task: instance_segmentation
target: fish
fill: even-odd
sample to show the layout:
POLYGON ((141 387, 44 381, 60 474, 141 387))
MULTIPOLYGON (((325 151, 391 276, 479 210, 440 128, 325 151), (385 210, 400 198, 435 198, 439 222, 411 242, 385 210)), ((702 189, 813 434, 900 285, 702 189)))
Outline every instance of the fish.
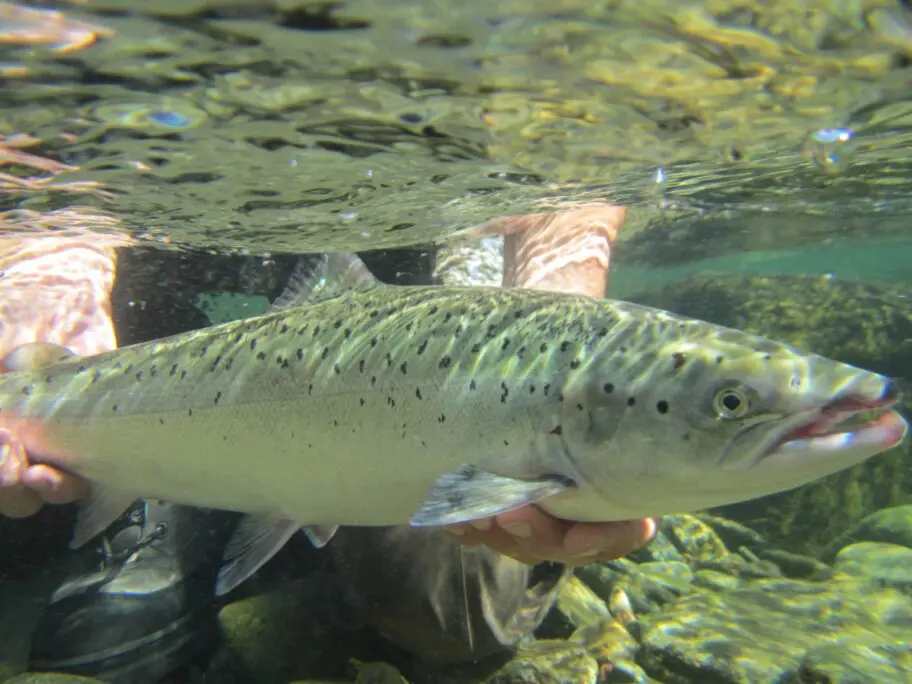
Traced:
POLYGON ((379 284, 362 265, 340 255, 329 255, 294 282, 301 293, 262 315, 84 357, 59 349, 56 354, 16 351, 0 379, 0 438, 8 449, 82 477, 91 489, 79 512, 71 546, 78 547, 98 535, 139 498, 245 513, 225 551, 215 593, 226 594, 263 565, 300 529, 317 548, 329 543, 338 526, 442 526, 484 518, 533 503, 556 517, 577 521, 612 521, 695 511, 787 490, 859 463, 904 441, 909 426, 895 408, 901 396, 895 380, 775 341, 636 304, 581 295, 499 287, 393 286, 379 284))

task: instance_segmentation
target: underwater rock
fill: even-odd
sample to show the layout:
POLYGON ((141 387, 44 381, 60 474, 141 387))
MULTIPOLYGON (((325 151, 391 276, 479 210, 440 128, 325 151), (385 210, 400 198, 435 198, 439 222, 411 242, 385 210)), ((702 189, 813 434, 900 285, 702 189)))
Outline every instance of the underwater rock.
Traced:
POLYGON ((637 643, 620 622, 610 618, 578 628, 568 640, 540 640, 526 644, 519 649, 512 659, 487 680, 487 684, 526 684, 530 682, 552 684, 594 684, 598 682, 616 682, 645 683, 651 681, 635 662, 637 643))
POLYGON ((912 548, 912 505, 890 507, 876 511, 859 522, 827 546, 821 554, 821 558, 826 561, 832 560, 842 548, 852 543, 864 541, 896 544, 912 548))
POLYGON ((721 540, 727 549, 736 551, 741 548, 746 548, 756 553, 771 546, 765 537, 758 532, 736 521, 706 513, 699 513, 694 516, 711 527, 721 540))
POLYGON ((326 589, 316 577, 284 583, 280 588, 239 600, 225 606, 219 613, 219 621, 227 655, 214 659, 207 673, 207 680, 223 682, 276 682, 302 678, 310 675, 318 661, 324 666, 338 657, 331 644, 324 643, 333 629, 325 629, 317 623, 326 621, 323 607, 328 599, 326 589))
MULTIPOLYGON (((838 280, 828 277, 701 275, 685 278, 664 287, 628 298, 638 303, 665 308, 673 312, 781 340, 822 355, 912 382, 912 315, 907 288, 838 280)), ((753 528, 775 545, 795 552, 816 554, 849 528, 877 509, 905 502, 912 493, 912 468, 908 468, 911 441, 847 470, 790 491, 717 509, 719 514, 753 528)), ((912 397, 906 396, 901 409, 908 416, 912 405, 912 397)))
POLYGON ((712 527, 693 515, 667 515, 660 522, 660 530, 675 546, 687 560, 720 560, 731 554, 722 540, 712 527))
POLYGON ((760 552, 760 558, 774 564, 787 577, 795 579, 807 579, 813 581, 823 581, 831 578, 834 573, 830 566, 812 557, 779 549, 769 549, 760 552))
POLYGON ((835 641, 851 643, 858 652, 852 667, 868 676, 867 681, 887 681, 880 678, 882 656, 865 657, 862 648, 905 643, 912 618, 912 600, 891 589, 872 590, 870 583, 852 580, 815 583, 793 580, 753 580, 734 590, 721 592, 694 589, 691 594, 663 608, 663 612, 643 617, 641 621, 641 646, 637 661, 650 676, 664 682, 715 682, 719 684, 752 684, 756 682, 793 681, 785 678, 796 676, 810 652, 835 641))
POLYGON ((901 683, 912 680, 912 643, 894 643, 867 645, 862 646, 849 643, 831 644, 812 649, 803 659, 797 671, 785 680, 781 684, 865 684, 872 681, 901 683))
POLYGON ((836 569, 851 575, 874 580, 881 586, 895 588, 912 594, 912 548, 893 544, 874 542, 860 542, 846 547, 839 552, 834 563, 836 569))

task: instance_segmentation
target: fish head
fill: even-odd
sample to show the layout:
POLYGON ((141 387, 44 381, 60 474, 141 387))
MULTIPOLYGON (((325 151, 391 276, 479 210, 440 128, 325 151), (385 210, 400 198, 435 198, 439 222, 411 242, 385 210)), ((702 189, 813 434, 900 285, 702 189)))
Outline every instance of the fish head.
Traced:
POLYGON ((749 334, 694 321, 676 324, 674 334, 652 332, 653 342, 619 355, 616 345, 597 350, 566 384, 562 431, 564 450, 579 479, 598 493, 599 498, 635 515, 658 515, 695 510, 747 500, 793 488, 851 466, 901 443, 908 429, 906 421, 891 408, 901 399, 896 383, 890 378, 749 334))

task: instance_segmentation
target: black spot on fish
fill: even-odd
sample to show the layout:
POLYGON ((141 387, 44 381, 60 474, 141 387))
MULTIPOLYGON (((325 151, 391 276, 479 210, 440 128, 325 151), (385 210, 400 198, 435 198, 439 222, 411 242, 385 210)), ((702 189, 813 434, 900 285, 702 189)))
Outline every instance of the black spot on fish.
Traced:
POLYGON ((162 427, 165 423, 164 419, 160 418, 159 421, 160 425, 162 425, 162 427))
POLYGON ((505 351, 509 346, 511 341, 509 338, 505 338, 503 342, 501 347, 501 351, 505 351))
POLYGON ((599 338, 603 338, 607 336, 609 331, 607 327, 602 327, 597 334, 598 339, 599 338))
POLYGON ((558 401, 562 403, 563 402, 565 398, 563 393, 561 392, 559 392, 556 397, 558 401))
POLYGON ((338 427, 339 424, 338 421, 335 419, 334 418, 332 422, 334 427, 338 427))
POLYGON ((524 346, 520 346, 516 352, 516 354, 517 358, 522 359, 526 351, 526 347, 524 346))
POLYGON ((237 333, 234 340, 234 344, 239 344, 243 339, 243 333, 237 333))
MULTIPOLYGON (((154 365, 150 368, 149 373, 151 377, 155 377, 157 374, 157 367, 154 365)), ((218 361, 221 357, 218 357, 216 360, 216 364, 218 361)))
POLYGON ((210 372, 215 372, 223 356, 219 355, 218 355, 211 365, 209 371, 210 372))
POLYGON ((433 305, 430 310, 428 314, 433 315, 437 313, 438 311, 439 310, 437 305, 433 305))
POLYGON ((620 353, 626 353, 628 352, 628 348, 629 347, 621 345, 619 349, 620 353))
POLYGON ((257 353, 256 358, 260 360, 265 360, 266 356, 265 352, 261 351, 257 353))
POLYGON ((408 371, 407 368, 407 362, 403 362, 400 366, 400 370, 403 375, 406 375, 408 371))
POLYGON ((410 322, 406 324, 405 328, 407 332, 411 332, 413 328, 413 324, 414 323, 410 322))
POLYGON ((627 404, 629 407, 633 407, 636 403, 636 398, 633 396, 629 396, 627 400, 627 404))
POLYGON ((583 411, 584 409, 584 408, 583 404, 578 403, 576 406, 579 411, 583 411))
POLYGON ((208 345, 206 345, 201 348, 199 355, 200 357, 204 357, 207 354, 208 350, 208 345))
POLYGON ((316 325, 313 330, 312 333, 312 337, 314 337, 314 338, 319 334, 321 329, 319 325, 316 325))
POLYGON ((525 314, 523 310, 521 309, 514 312, 514 318, 518 320, 518 319, 522 318, 525 314))
POLYGON ((763 359, 763 360, 767 361, 771 360, 771 354, 769 353, 764 353, 762 357, 763 359))
POLYGON ((365 404, 365 400, 362 396, 359 400, 360 406, 362 406, 362 408, 365 404))
POLYGON ((98 370, 97 369, 93 375, 92 382, 94 384, 96 383, 101 379, 102 375, 100 371, 98 370))
POLYGON ((715 363, 718 364, 722 364, 724 360, 724 357, 720 355, 719 355, 715 357, 715 363))
POLYGON ((130 363, 124 368, 124 375, 126 375, 132 372, 133 365, 134 364, 130 363))
POLYGON ((289 363, 286 357, 278 356, 277 355, 276 360, 277 365, 281 367, 282 368, 287 368, 289 367, 289 363))
POLYGON ((454 331, 454 337, 458 337, 462 334, 464 330, 464 326, 462 324, 458 324, 454 331))
POLYGON ((344 337, 347 339, 351 337, 352 333, 352 332, 351 328, 346 328, 344 331, 344 337))
POLYGON ((341 328, 344 322, 341 318, 334 323, 334 328, 337 329, 341 328))
POLYGON ((391 407, 395 407, 396 403, 392 396, 388 396, 387 399, 388 405, 391 407))
POLYGON ((233 357, 228 359, 224 367, 225 370, 230 370, 233 365, 234 359, 233 357))
POLYGON ((370 342, 370 346, 372 347, 376 347, 378 343, 378 337, 375 336, 371 338, 370 342))
POLYGON ((169 371, 169 376, 173 377, 177 374, 178 366, 178 364, 174 363, 176 364, 173 364, 169 371))
POLYGON ((218 391, 215 396, 214 400, 214 404, 217 405, 219 402, 222 396, 222 392, 218 391))
POLYGON ((502 381, 501 386, 501 395, 500 399, 501 403, 506 403, 507 398, 509 394, 508 388, 505 382, 502 381))
POLYGON ((416 388, 416 393, 415 391, 416 397, 417 399, 422 400, 422 394, 420 388, 416 388))
POLYGON ((374 386, 376 385, 377 380, 377 376, 371 376, 371 385, 374 386))
POLYGON ((690 440, 690 434, 688 433, 684 433, 681 438, 685 442, 690 440))
POLYGON ((322 352, 321 355, 321 359, 325 360, 328 356, 329 352, 329 347, 324 347, 322 352))
POLYGON ((544 386, 543 390, 543 394, 548 397, 550 390, 551 386, 550 383, 546 383, 544 386))
POLYGON ((296 351, 296 357, 298 360, 300 362, 304 360, 304 352, 303 348, 298 348, 296 351))
POLYGON ((143 373, 142 371, 138 371, 135 376, 135 377, 137 381, 141 381, 143 377, 143 373))
POLYGON ((184 380, 187 376, 187 372, 186 370, 182 370, 180 376, 180 380, 184 380))
POLYGON ((78 373, 82 373, 86 371, 87 369, 87 367, 83 365, 80 365, 77 370, 78 373))
POLYGON ((673 366, 673 371, 678 372, 686 363, 687 358, 685 354, 680 352, 676 352, 672 354, 673 366))
POLYGON ((281 327, 280 332, 280 334, 285 334, 287 333, 289 328, 287 324, 283 324, 281 327))
POLYGON ((535 393, 536 389, 535 385, 530 385, 529 387, 529 391, 530 395, 535 393))
POLYGON ((451 363, 451 359, 449 356, 445 356, 440 359, 439 364, 439 368, 444 369, 448 368, 451 363))
POLYGON ((470 390, 474 390, 478 387, 477 386, 476 382, 473 378, 470 382, 469 387, 470 390))
POLYGON ((359 368, 359 372, 363 374, 365 370, 365 360, 361 359, 358 364, 359 368))
POLYGON ((481 349, 481 344, 475 343, 471 348, 471 353, 476 354, 480 353, 481 349))
POLYGON ((297 333, 298 335, 302 335, 308 328, 309 324, 305 323, 302 327, 298 329, 297 333))
POLYGON ((112 407, 112 411, 115 412, 119 411, 118 410, 118 405, 116 404, 115 403, 112 407))
POLYGON ((189 408, 188 411, 188 417, 192 417, 193 414, 192 409, 193 408, 189 408))
POLYGON ((548 345, 544 343, 540 345, 540 353, 546 353, 548 349, 548 345))
POLYGON ((341 367, 339 363, 335 363, 334 366, 334 371, 336 375, 340 375, 341 373, 341 367))
POLYGON ((388 352, 387 351, 385 358, 386 358, 387 366, 390 367, 393 365, 393 359, 390 353, 388 352))
POLYGON ((444 323, 448 323, 452 318, 452 313, 448 312, 445 316, 444 321, 444 323))
POLYGON ((311 395, 312 393, 313 388, 313 384, 308 384, 308 395, 311 395))
POLYGON ((257 346, 257 342, 256 338, 252 338, 250 341, 249 346, 251 351, 255 350, 257 346))
POLYGON ((559 436, 562 435, 562 425, 558 425, 550 431, 550 434, 559 436))
POLYGON ((445 414, 441 414, 438 418, 438 422, 443 423, 445 422, 446 418, 445 414))
POLYGON ((614 392, 615 388, 614 384, 609 382, 605 382, 603 386, 603 390, 606 394, 610 394, 614 392))
POLYGON ((669 405, 667 401, 663 400, 659 400, 656 405, 657 411, 661 414, 666 414, 669 409, 669 405))
POLYGON ((428 340, 424 340, 418 347, 417 349, 417 353, 418 355, 422 355, 426 349, 428 345, 428 340))
POLYGON ((559 348, 561 352, 566 352, 568 351, 570 347, 570 343, 566 340, 562 342, 561 343, 559 348))
POLYGON ((369 315, 371 319, 376 318, 378 315, 379 317, 379 311, 375 309, 371 311, 369 315))
POLYGON ((575 369, 579 368, 581 362, 577 359, 573 359, 569 364, 571 369, 575 369))

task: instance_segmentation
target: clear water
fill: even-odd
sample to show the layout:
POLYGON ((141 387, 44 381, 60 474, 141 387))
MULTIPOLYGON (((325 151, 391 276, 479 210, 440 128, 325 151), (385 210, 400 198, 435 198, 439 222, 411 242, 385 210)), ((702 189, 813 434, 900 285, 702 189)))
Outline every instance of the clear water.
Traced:
MULTIPOLYGON (((284 290, 300 255, 356 251, 384 281, 416 285, 445 277, 434 269, 455 254, 474 254, 490 282, 499 282, 501 261, 478 247, 477 228, 502 217, 566 210, 597 201, 625 207, 628 215, 612 249, 608 294, 768 335, 898 378, 904 387, 912 377, 911 99, 912 13, 904 1, 755 2, 391 1, 90 0, 56 5, 62 15, 31 15, 12 3, 0 3, 0 330, 3 347, 44 336, 61 323, 22 292, 51 284, 77 291, 86 244, 108 258, 112 323, 120 346, 260 313, 284 290), (76 240, 70 253, 31 280, 16 266, 31 262, 23 249, 51 253, 59 240, 76 240)), ((332 566, 298 539, 227 599, 211 599, 213 575, 235 517, 164 507, 146 509, 145 526, 125 522, 112 550, 67 550, 73 507, 49 506, 25 520, 0 519, 0 680, 25 671, 73 672, 120 683, 185 682, 398 681, 393 665, 410 681, 485 681, 513 651, 490 647, 481 621, 467 652, 464 618, 442 626, 425 602, 409 603, 421 554, 356 532, 336 543, 332 566), (128 557, 132 573, 113 584, 106 572, 128 557), (451 647, 456 665, 434 663, 451 647), (131 558, 141 536, 146 550, 131 558)), ((591 633, 577 632, 584 655, 556 642, 501 673, 499 681, 808 681, 911 681, 912 579, 901 571, 911 555, 912 486, 907 445, 881 459, 790 493, 714 512, 766 537, 753 546, 716 520, 720 551, 688 522, 670 521, 652 550, 631 557, 639 565, 592 566, 576 574, 601 597, 574 614, 568 589, 535 636, 562 640, 599 614, 622 587, 642 624, 601 642, 591 633), (801 614, 827 610, 856 631, 825 625, 818 641, 793 639, 781 625, 801 614), (685 594, 694 605, 730 584, 720 627, 704 614, 706 632, 688 633, 685 594), (826 639, 845 643, 854 680, 825 651, 826 639), (852 540, 891 545, 836 554, 852 540), (753 604, 762 590, 781 594, 782 605, 753 604), (846 597, 887 586, 859 608, 846 597), (839 583, 814 561, 837 568, 856 583, 839 583), (828 606, 798 597, 805 589, 825 594, 828 606), (751 583, 784 578, 785 588, 751 583)), ((465 557, 441 552, 436 561, 448 579, 465 557)), ((63 338, 101 352, 104 335, 63 338)), ((529 621, 516 620, 505 633, 531 639, 529 621)), ((64 298, 64 311, 75 312, 86 302, 64 298)))

